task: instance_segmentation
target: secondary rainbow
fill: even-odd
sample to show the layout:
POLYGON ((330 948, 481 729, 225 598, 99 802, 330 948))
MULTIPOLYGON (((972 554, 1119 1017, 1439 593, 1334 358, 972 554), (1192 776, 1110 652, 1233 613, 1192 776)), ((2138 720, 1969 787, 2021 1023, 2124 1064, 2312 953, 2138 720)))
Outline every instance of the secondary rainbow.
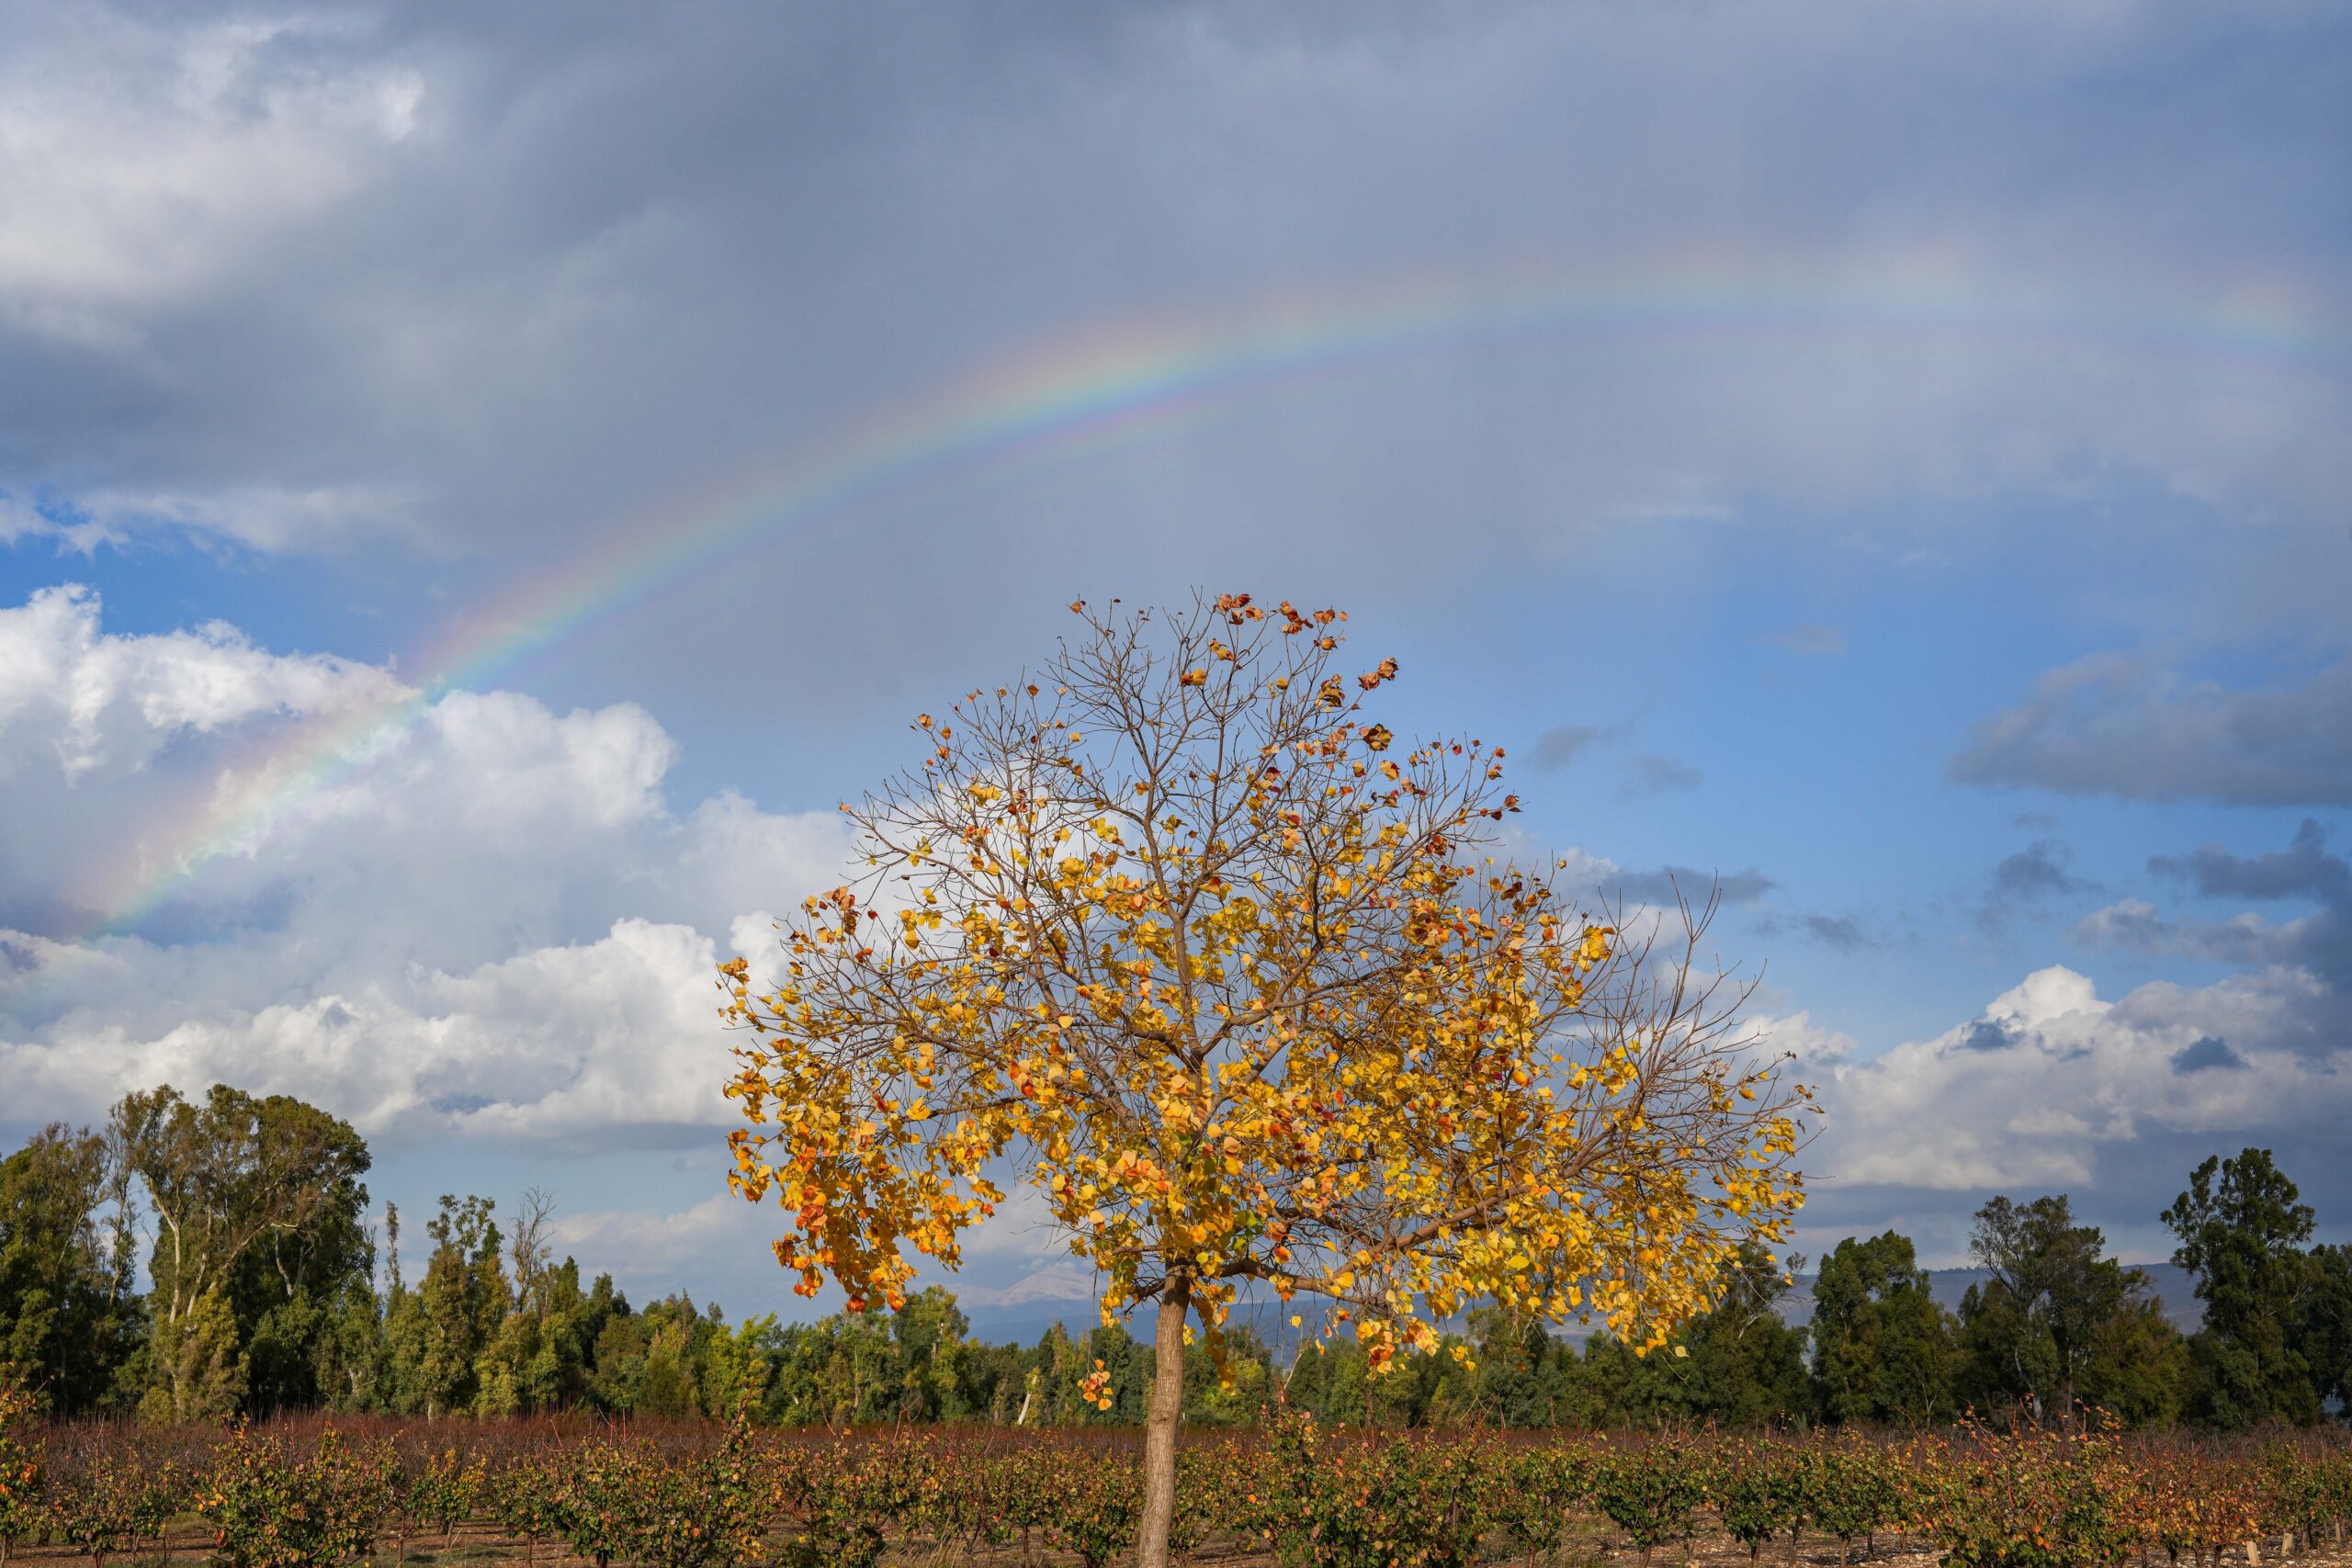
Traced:
POLYGON ((255 852, 277 831, 332 801, 334 786, 392 753, 447 690, 486 686, 759 545, 854 513, 859 502, 1169 425, 1232 401, 1363 371, 1380 361, 1457 340, 1500 334, 1892 338, 1919 344, 1996 340, 2137 357, 2182 358, 2261 376, 2345 380, 2346 340, 2302 302, 2277 296, 2176 297, 2155 309, 1989 288, 1932 257, 1900 258, 1860 280, 1826 282, 1794 268, 1682 258, 1595 267, 1526 266, 1419 276, 1367 286, 1329 286, 1219 313, 1121 322, 1052 341, 937 391, 770 457, 594 532, 599 544, 450 622, 419 661, 421 677, 394 699, 334 720, 290 727, 287 739, 183 818, 144 837, 136 865, 101 900, 102 931, 123 931, 225 855, 255 852))

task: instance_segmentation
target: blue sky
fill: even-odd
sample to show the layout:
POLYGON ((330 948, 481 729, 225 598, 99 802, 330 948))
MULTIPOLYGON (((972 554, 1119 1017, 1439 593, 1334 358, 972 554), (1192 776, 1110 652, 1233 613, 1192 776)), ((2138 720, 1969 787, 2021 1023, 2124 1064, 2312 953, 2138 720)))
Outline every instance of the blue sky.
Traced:
MULTIPOLYGON (((750 1306, 785 1305, 756 1215, 717 1197, 725 1055, 703 979, 839 861, 831 807, 904 760, 906 716, 1042 653, 1064 603, 1236 590, 1348 606, 1359 640, 1401 659, 1400 720, 1501 739, 1521 761, 1527 837, 1639 898, 1671 867, 1724 879, 1724 955, 1763 976, 1758 1023, 1826 1081, 1804 1247, 1899 1223, 1951 1262, 1984 1195, 2064 1190, 2133 1257, 2165 1250, 2154 1217, 2201 1155, 2269 1144, 2341 1237, 2352 1216, 2352 672, 2343 606, 2352 581, 2352 22, 2322 5, 2240 10, 2121 2, 2084 6, 1142 6, 629 9, 20 6, 0 27, 0 1134, 96 1116, 128 1087, 220 1078, 319 1099, 370 1133, 384 1197, 552 1187, 583 1262, 750 1306), (661 565, 714 521, 709 485, 997 375, 1143 330, 1180 349, 1391 288, 1430 287, 1467 319, 1504 277, 1611 280, 1579 321, 1434 333, 1073 446, 878 486, 813 517, 749 506, 743 545, 618 613, 588 615, 443 692, 448 630, 591 558, 661 565), (186 855, 205 806, 419 682, 418 718, 136 918, 101 921, 114 892, 186 855)), ((1036 1234, 1011 1229, 974 1260, 975 1300, 1050 1299, 1071 1285, 1036 1234)))

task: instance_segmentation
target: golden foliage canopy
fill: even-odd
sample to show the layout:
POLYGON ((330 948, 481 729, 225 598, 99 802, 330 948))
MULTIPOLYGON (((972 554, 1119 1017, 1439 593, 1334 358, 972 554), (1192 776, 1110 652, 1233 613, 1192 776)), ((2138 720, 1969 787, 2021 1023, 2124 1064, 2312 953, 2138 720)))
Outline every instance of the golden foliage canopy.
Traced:
POLYGON ((927 755, 850 813, 862 831, 865 874, 805 903, 760 981, 744 957, 722 965, 729 1021, 741 1028, 732 1185, 754 1202, 774 1194, 792 1219, 775 1251, 808 1294, 836 1277, 857 1306, 903 1301, 919 1255, 956 1267, 963 1233, 1005 1201, 1000 1179, 1034 1182, 1072 1249, 1105 1277, 1105 1317, 1174 1287, 1215 1328, 1243 1288, 1318 1294, 1367 1341, 1375 1364, 1437 1342, 1433 1325, 1482 1297, 1552 1320, 1591 1313, 1639 1344, 1654 1344, 1710 1299, 1722 1260, 1744 1239, 1779 1240, 1802 1195, 1792 1164, 1812 1106, 1736 1036, 1737 996, 1692 974, 1700 916, 1674 953, 1571 908, 1543 876, 1489 856, 1518 798, 1502 791, 1504 749, 1466 739, 1407 743, 1363 711, 1398 667, 1344 668, 1341 615, 1225 596, 1170 613, 1077 614, 1083 627, 1033 680, 969 694, 945 718, 917 717, 927 755))

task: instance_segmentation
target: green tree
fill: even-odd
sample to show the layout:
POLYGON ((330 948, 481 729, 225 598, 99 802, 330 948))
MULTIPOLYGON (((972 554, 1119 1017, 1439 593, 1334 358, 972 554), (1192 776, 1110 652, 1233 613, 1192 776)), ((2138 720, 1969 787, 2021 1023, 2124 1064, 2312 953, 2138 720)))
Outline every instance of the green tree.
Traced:
POLYGON ((175 1425, 220 1420, 234 1413, 246 1395, 247 1360, 240 1347, 233 1313, 224 1292, 217 1288, 206 1292, 175 1317, 160 1318, 153 1324, 152 1344, 154 1382, 140 1404, 139 1417, 150 1425, 175 1425))
POLYGON ((1787 1324, 1780 1305, 1791 1288, 1790 1270, 1767 1249, 1752 1243, 1739 1251, 1724 1269, 1718 1301, 1661 1348, 1636 1356, 1633 1348, 1603 1333, 1588 1342, 1567 1409, 1581 1424, 1653 1426, 1697 1422, 1742 1427, 1803 1420, 1813 1410, 1814 1395, 1804 1359, 1805 1333, 1787 1324))
POLYGON ((631 1407, 636 1413, 676 1417, 696 1414, 703 1408, 699 1374, 704 1353, 714 1335, 690 1297, 682 1294, 652 1302, 639 1317, 637 1324, 644 1337, 641 1358, 636 1373, 631 1407))
POLYGON ((428 1235, 435 1245, 416 1295, 424 1327, 416 1373, 425 1415, 472 1410, 481 1388, 476 1363, 506 1316, 513 1299, 503 1264, 501 1234, 492 1218, 493 1201, 477 1196, 442 1195, 439 1213, 426 1224, 428 1235))
POLYGON ((1267 1347, 1252 1330, 1242 1326, 1232 1330, 1215 1345, 1203 1340, 1187 1347, 1185 1421, 1201 1425, 1255 1425, 1272 1418, 1272 1358, 1267 1347))
POLYGON ((2187 1341, 2152 1294, 2132 1298, 2094 1329, 2078 1391, 2082 1401, 2130 1427, 2168 1427, 2183 1419, 2196 1378, 2187 1341))
POLYGON ((932 1421, 967 1415, 957 1373, 962 1352, 970 1324, 951 1292, 934 1285, 908 1297, 903 1306, 890 1316, 890 1327, 900 1359, 897 1415, 908 1419, 932 1421))
POLYGON ((2307 1424, 2319 1416, 2320 1399, 2310 1365, 2297 1344, 2308 1288, 2317 1281, 2312 1258, 2301 1249, 2313 1232, 2314 1213, 2265 1149, 2248 1148, 2233 1158, 2209 1157, 2192 1171, 2189 1187, 2160 1217, 2181 1241, 2173 1261, 2197 1277, 2196 1295, 2204 1304, 2204 1324, 2188 1343, 2199 1377, 2193 1410, 2199 1418, 2215 1426, 2238 1429, 2274 1418, 2307 1424))
MULTIPOLYGON (((570 1257, 554 1264, 538 1236, 545 1212, 545 1195, 526 1192, 508 1255, 513 1266, 514 1305, 477 1357, 478 1402, 483 1410, 548 1411, 594 1404, 592 1379, 597 1338, 615 1314, 616 1299, 609 1276, 601 1277, 590 1290, 582 1291, 579 1264, 570 1257)), ((618 1302, 619 1315, 628 1316, 627 1303, 618 1302)))
POLYGON ((791 1368, 786 1380, 797 1393, 797 1418, 840 1427, 884 1417, 889 1392, 899 1387, 898 1356, 887 1324, 871 1314, 844 1314, 823 1319, 795 1337, 791 1368))
POLYGON ((427 1395, 424 1370, 430 1327, 420 1294, 407 1288, 399 1261, 400 1213, 396 1204, 386 1205, 387 1285, 383 1306, 381 1337, 384 1371, 384 1399, 389 1408, 401 1414, 415 1414, 424 1408, 427 1395))
POLYGON ((1792 1288, 1791 1276, 1802 1260, 1784 1265, 1758 1243, 1745 1244, 1724 1270, 1724 1291, 1713 1310, 1694 1320, 1680 1338, 1688 1355, 1662 1365, 1679 1401, 1690 1416, 1728 1427, 1802 1420, 1813 1403, 1804 1359, 1805 1334, 1786 1322, 1780 1304, 1792 1288))
POLYGON ((1814 1383, 1817 1406, 1825 1420, 1924 1423, 1951 1416, 1955 1355, 1952 1317, 1933 1300, 1928 1271, 1917 1266, 1911 1239, 1891 1231, 1866 1241, 1848 1237, 1824 1259, 1815 1284, 1813 1321, 1814 1383))
POLYGON ((2344 1419, 2352 1422, 2352 1244, 2317 1247, 2311 1256, 2312 1281, 2300 1319, 2298 1339, 2311 1370, 2314 1388, 2322 1399, 2331 1401, 2344 1419))
MULTIPOLYGON (((359 1223, 368 1198, 360 1179, 370 1167, 367 1145, 348 1123, 289 1096, 257 1097, 216 1083, 200 1103, 188 1101, 169 1086, 126 1097, 115 1107, 110 1132, 145 1191, 155 1223, 150 1308, 157 1337, 181 1342, 180 1324, 201 1302, 216 1298, 228 1313, 241 1367, 245 1347, 271 1309, 306 1295, 322 1301, 365 1266, 367 1242, 359 1223)), ((291 1333, 316 1331, 325 1315, 304 1308, 277 1325, 270 1346, 268 1397, 314 1400, 317 1390, 302 1371, 311 1358, 284 1343, 291 1333)), ((182 1356, 153 1358, 155 1376, 189 1363, 182 1356)), ((175 1409, 197 1398, 193 1391, 173 1388, 166 1397, 175 1409)))
POLYGON ((390 1408, 389 1369, 381 1305, 369 1280, 348 1280, 328 1310, 313 1345, 313 1378, 320 1403, 334 1410, 352 1412, 373 1411, 390 1408))
POLYGON ((1678 1419, 1682 1413, 1667 1384, 1664 1359, 1635 1353, 1632 1346, 1603 1331, 1588 1339, 1577 1369, 1571 1407, 1577 1424, 1595 1427, 1658 1427, 1678 1419))
POLYGON ((69 1415, 93 1410, 104 1402, 131 1346, 136 1319, 124 1226, 104 1223, 100 1213, 110 1201, 119 1202, 121 1165, 106 1138, 58 1123, 45 1128, 0 1165, 0 1382, 14 1378, 40 1390, 53 1411, 69 1415))
POLYGON ((1539 1323, 1485 1307, 1472 1313, 1469 1323, 1476 1350, 1480 1411, 1498 1424, 1510 1427, 1543 1427, 1556 1425, 1570 1393, 1568 1368, 1573 1355, 1539 1323))
MULTIPOLYGON (((705 1413, 715 1417, 729 1416, 748 1401, 754 1409, 763 1403, 775 1369, 780 1339, 778 1321, 774 1314, 745 1318, 730 1331, 715 1304, 707 1314, 713 1329, 701 1351, 697 1374, 705 1413)), ((959 1407, 953 1414, 966 1414, 959 1407)))
POLYGON ((2099 1353, 2144 1355, 2154 1348, 2143 1342, 2164 1323, 2160 1314, 2151 1320, 2148 1277, 2107 1257, 2101 1230, 2074 1223, 2068 1198, 2062 1193, 2021 1204, 1998 1195, 1977 1211, 1972 1238, 1973 1258, 1992 1277, 1966 1292, 1960 1310, 1963 1394, 1983 1413, 2023 1404, 2036 1418, 2070 1416, 2087 1379, 2112 1392, 2128 1382, 2120 1365, 2093 1371, 2099 1353), (2112 1333, 2109 1325, 2136 1314, 2138 1334, 2112 1333))

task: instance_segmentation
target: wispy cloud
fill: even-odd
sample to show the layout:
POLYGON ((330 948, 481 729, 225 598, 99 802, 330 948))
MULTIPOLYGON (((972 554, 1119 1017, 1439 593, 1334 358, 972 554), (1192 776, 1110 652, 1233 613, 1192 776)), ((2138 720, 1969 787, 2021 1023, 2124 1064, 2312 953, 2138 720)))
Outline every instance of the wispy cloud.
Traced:
POLYGON ((1593 726, 1557 726, 1538 736, 1532 759, 1539 771, 1556 771, 1567 767, 1591 747, 1613 738, 1620 732, 1611 728, 1593 726))
POLYGON ((1839 657, 1847 652, 1847 638, 1838 627, 1824 624, 1803 623, 1776 633, 1768 634, 1758 639, 1764 644, 1790 653, 1810 657, 1839 657))
POLYGON ((1653 871, 1624 874, 1616 880, 1616 888, 1640 903, 1671 906, 1679 897, 1695 903, 1703 903, 1713 894, 1728 905, 1748 904, 1761 898, 1776 886, 1772 879, 1755 868, 1731 873, 1708 872, 1687 866, 1668 865, 1653 871))
POLYGON ((1696 789, 1703 781, 1703 775, 1699 769, 1677 758, 1657 754, 1642 754, 1627 759, 1623 771, 1623 789, 1628 795, 1649 795, 1696 789))

